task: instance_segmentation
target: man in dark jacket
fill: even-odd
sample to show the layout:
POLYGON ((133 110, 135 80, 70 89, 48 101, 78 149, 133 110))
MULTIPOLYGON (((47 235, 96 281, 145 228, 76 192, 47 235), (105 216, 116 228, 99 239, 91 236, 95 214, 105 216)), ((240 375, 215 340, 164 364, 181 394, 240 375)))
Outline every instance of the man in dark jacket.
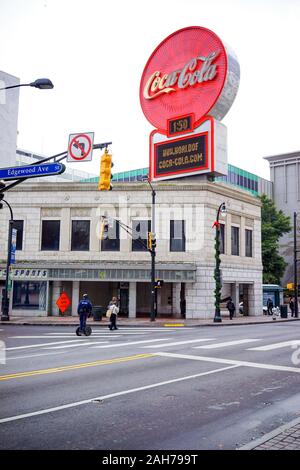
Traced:
POLYGON ((87 318, 91 314, 92 310, 92 305, 89 299, 87 294, 83 294, 83 299, 79 302, 77 312, 80 318, 80 330, 84 330, 86 326, 86 322, 87 318))
POLYGON ((229 312, 230 316, 230 319, 231 321, 234 315, 235 310, 235 306, 232 300, 232 298, 230 298, 227 303, 226 306, 229 312))
POLYGON ((291 296, 289 303, 290 308, 291 312, 291 316, 294 317, 295 309, 295 303, 293 298, 291 296))
POLYGON ((267 303, 267 311, 268 315, 272 315, 273 314, 273 310, 272 312, 274 306, 273 302, 271 298, 268 298, 267 303))

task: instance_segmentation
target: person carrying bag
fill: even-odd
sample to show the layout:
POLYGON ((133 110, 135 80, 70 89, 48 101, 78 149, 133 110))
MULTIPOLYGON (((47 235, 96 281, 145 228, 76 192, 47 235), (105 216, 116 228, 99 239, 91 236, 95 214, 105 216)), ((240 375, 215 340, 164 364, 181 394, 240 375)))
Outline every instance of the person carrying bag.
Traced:
POLYGON ((115 297, 113 297, 108 306, 108 309, 106 315, 110 320, 109 329, 112 330, 116 330, 118 329, 116 324, 117 318, 117 316, 119 312, 119 308, 117 304, 117 298, 115 297))

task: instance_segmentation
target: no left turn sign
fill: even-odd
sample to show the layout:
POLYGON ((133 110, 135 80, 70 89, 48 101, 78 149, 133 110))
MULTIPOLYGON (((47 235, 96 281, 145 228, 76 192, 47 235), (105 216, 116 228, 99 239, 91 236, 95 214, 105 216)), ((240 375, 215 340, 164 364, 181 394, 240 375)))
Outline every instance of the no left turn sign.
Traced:
POLYGON ((88 133, 82 133, 72 134, 69 136, 68 153, 67 158, 67 162, 77 162, 84 161, 84 162, 92 160, 92 156, 94 136, 93 131, 88 133))

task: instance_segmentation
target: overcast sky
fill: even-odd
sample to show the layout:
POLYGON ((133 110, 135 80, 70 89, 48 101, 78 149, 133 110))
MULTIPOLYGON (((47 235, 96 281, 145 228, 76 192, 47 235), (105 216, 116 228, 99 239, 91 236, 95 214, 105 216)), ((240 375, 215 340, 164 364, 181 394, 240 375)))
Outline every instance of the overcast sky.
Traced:
MULTIPOLYGON (((145 118, 139 103, 139 83, 146 62, 157 45, 171 33, 188 26, 202 26, 212 30, 236 52, 241 68, 240 87, 235 101, 223 122, 228 128, 228 162, 269 179, 269 164, 261 157, 300 150, 299 114, 300 104, 300 0, 148 0, 103 0, 0 0, 0 69, 20 78, 22 84, 47 76, 54 82, 54 89, 42 91, 31 88, 20 88, 20 94, 18 147, 49 156, 67 149, 69 133, 95 131, 95 143, 112 141, 114 172, 149 166, 148 140, 152 127, 145 118)), ((99 171, 100 151, 96 151, 91 163, 69 163, 74 167, 95 173, 99 171)))

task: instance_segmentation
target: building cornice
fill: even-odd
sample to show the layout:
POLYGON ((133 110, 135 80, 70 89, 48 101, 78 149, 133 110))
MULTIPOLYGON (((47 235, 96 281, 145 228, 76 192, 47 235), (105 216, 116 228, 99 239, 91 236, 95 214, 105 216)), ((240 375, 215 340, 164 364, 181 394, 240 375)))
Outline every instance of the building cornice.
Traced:
MULTIPOLYGON (((206 191, 248 203, 261 207, 261 202, 257 197, 250 194, 245 191, 235 187, 233 188, 221 182, 206 182, 200 181, 191 183, 176 181, 170 182, 163 182, 152 184, 157 193, 162 192, 174 191, 179 192, 193 192, 197 193, 206 191)), ((111 192, 98 191, 97 187, 97 183, 88 183, 68 182, 52 183, 48 182, 40 183, 25 182, 27 183, 11 189, 12 193, 23 192, 65 192, 69 193, 78 192, 93 192, 99 197, 100 195, 105 196, 104 203, 107 203, 106 195, 111 195, 111 192)), ((132 192, 151 192, 147 183, 134 182, 132 183, 114 183, 114 187, 113 192, 127 193, 132 192)))

